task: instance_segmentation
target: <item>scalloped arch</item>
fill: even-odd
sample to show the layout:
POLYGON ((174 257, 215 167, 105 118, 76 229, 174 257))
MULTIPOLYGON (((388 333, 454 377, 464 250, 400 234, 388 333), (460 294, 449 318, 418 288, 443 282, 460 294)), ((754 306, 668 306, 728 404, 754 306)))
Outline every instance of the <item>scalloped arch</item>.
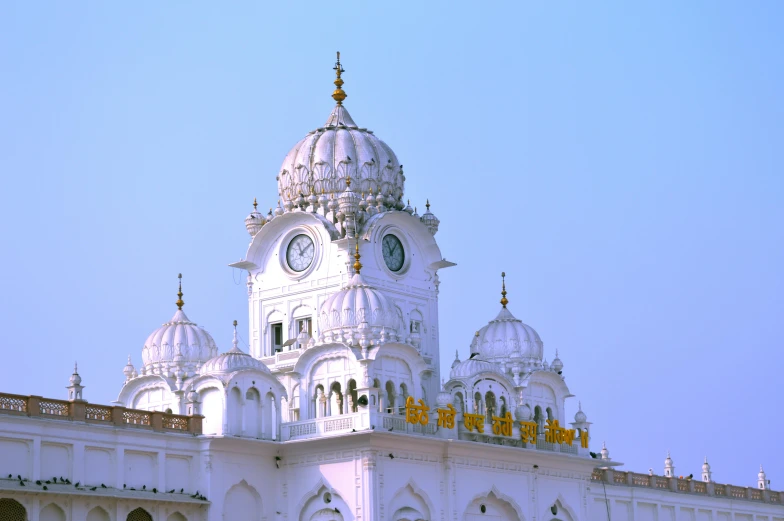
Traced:
MULTIPOLYGON (((508 504, 517 516, 517 521, 525 521, 525 517, 519 504, 511 497, 499 491, 494 484, 490 489, 490 490, 483 494, 477 494, 467 503, 467 507, 470 507, 471 505, 479 500, 489 498, 493 496, 497 499, 508 504)), ((465 511, 462 518, 465 519, 466 513, 465 511)))

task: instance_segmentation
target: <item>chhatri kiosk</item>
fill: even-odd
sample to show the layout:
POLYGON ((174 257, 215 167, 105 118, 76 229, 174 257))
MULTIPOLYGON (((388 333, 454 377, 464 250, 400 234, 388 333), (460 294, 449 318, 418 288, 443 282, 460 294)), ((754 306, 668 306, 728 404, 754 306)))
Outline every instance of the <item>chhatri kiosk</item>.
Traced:
POLYGON ((404 198, 405 174, 393 150, 370 130, 356 124, 344 105, 343 69, 337 56, 333 109, 323 125, 310 132, 288 152, 277 175, 277 203, 265 214, 255 207, 244 222, 251 239, 244 260, 231 265, 247 273, 249 352, 240 348, 236 330, 230 348, 221 353, 218 342, 185 314, 181 283, 174 317, 152 332, 142 346, 141 358, 130 356, 123 370, 124 382, 115 404, 99 405, 86 402, 81 377, 75 367, 65 400, 0 393, 0 521, 524 521, 740 521, 784 521, 783 494, 771 491, 761 468, 756 489, 714 483, 707 459, 701 477, 678 478, 668 453, 663 474, 619 472, 606 447, 598 450, 582 406, 572 419, 565 416, 565 400, 574 396, 565 381, 566 368, 555 350, 548 364, 540 335, 511 312, 503 278, 500 304, 486 303, 488 321, 456 352, 449 374, 441 374, 438 304, 440 270, 455 266, 444 258, 435 238, 441 224, 427 203, 421 216, 404 198))

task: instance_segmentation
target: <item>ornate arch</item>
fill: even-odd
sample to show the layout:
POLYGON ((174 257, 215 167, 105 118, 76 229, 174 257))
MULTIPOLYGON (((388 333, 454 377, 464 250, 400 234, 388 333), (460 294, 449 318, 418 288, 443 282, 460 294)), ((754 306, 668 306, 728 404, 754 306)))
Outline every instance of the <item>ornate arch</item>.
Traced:
MULTIPOLYGON (((511 497, 499 491, 494 484, 487 493, 481 494, 482 493, 476 495, 467 503, 466 510, 473 504, 483 499, 487 499, 492 496, 496 499, 506 503, 509 505, 517 516, 518 521, 525 521, 525 517, 519 504, 511 497)), ((465 511, 462 518, 465 519, 465 511)))
POLYGON ((227 517, 227 498, 235 491, 244 491, 250 494, 255 504, 256 519, 262 518, 264 514, 264 506, 261 497, 256 488, 249 484, 246 480, 243 479, 230 487, 226 492, 223 498, 223 517, 228 520, 231 516, 227 517))
POLYGON ((88 521, 109 521, 111 518, 106 509, 101 506, 96 506, 88 512, 86 519, 88 521))
POLYGON ((298 521, 310 521, 312 516, 324 510, 338 508, 343 520, 348 521, 354 521, 354 516, 340 493, 334 490, 324 478, 320 476, 312 488, 304 493, 297 505, 296 514, 298 521), (325 501, 325 494, 329 494, 328 498, 330 502, 325 501), (318 503, 320 499, 323 503, 318 503))
POLYGON ((405 495, 409 494, 413 495, 421 500, 428 512, 420 512, 424 520, 430 520, 437 511, 426 492, 417 485, 413 478, 410 478, 407 483, 398 489, 392 497, 392 499, 389 503, 389 515, 393 516, 398 512, 406 508, 412 508, 411 505, 397 505, 396 502, 403 500, 405 495))
POLYGON ((127 382, 122 388, 118 396, 117 401, 122 403, 127 407, 132 407, 132 403, 138 394, 144 391, 157 388, 164 388, 168 393, 173 394, 173 390, 171 382, 166 378, 160 375, 142 375, 127 382))
POLYGON ((557 492, 555 501, 552 503, 547 502, 544 510, 540 518, 541 519, 549 519, 553 518, 564 521, 577 521, 578 517, 571 506, 568 503, 560 492, 557 492), (554 504, 557 508, 557 514, 553 514, 550 509, 554 504))
POLYGON ((0 498, 0 517, 5 520, 10 521, 27 521, 27 512, 22 503, 10 498, 0 498))

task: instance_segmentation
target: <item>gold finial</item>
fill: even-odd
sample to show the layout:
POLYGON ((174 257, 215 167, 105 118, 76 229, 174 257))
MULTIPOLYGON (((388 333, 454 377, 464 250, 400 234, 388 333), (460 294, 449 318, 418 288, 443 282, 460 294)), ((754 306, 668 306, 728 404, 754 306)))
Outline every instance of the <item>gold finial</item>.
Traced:
POLYGON ((506 297, 507 293, 505 289, 505 272, 502 272, 502 298, 500 302, 502 305, 505 309, 508 303, 508 299, 506 297))
POLYGON ((359 275, 362 267, 362 265, 360 262, 360 255, 358 249, 358 241, 355 246, 355 252, 354 257, 355 261, 353 265, 356 274, 359 275))
POLYGON ((332 95, 333 99, 337 102, 337 105, 342 105, 342 103, 348 95, 341 88, 344 83, 341 78, 341 74, 346 71, 344 70, 340 62, 340 54, 341 53, 337 52, 337 60, 334 68, 332 69, 336 71, 336 79, 334 82, 336 88, 332 95))
POLYGON ((176 305, 177 305, 179 310, 181 310, 184 304, 184 302, 182 299, 183 295, 182 291, 181 278, 182 280, 182 276, 181 272, 178 276, 179 282, 179 286, 177 296, 178 294, 178 300, 176 301, 176 305))
POLYGON ((427 199, 426 202, 426 208, 428 212, 430 208, 430 206, 429 199, 427 199))
POLYGON ((351 179, 348 175, 346 178, 346 182, 347 188, 350 188, 351 186, 351 179))
POLYGON ((238 324, 237 320, 234 320, 233 322, 233 326, 236 328, 238 324))
POLYGON ((257 209, 257 200, 258 199, 254 198, 254 204, 253 202, 254 211, 258 210, 257 209))

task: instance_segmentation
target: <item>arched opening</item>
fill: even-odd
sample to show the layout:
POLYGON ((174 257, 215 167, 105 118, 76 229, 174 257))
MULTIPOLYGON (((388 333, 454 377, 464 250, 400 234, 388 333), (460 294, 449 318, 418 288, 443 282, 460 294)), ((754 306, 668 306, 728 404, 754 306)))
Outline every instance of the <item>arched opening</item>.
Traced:
POLYGON ((110 517, 107 511, 100 506, 96 506, 89 512, 86 518, 86 521, 110 521, 110 517))
POLYGON ((27 521, 27 516, 25 508, 18 502, 12 499, 4 498, 0 500, 0 518, 4 521, 27 521))
POLYGON ((263 424, 265 427, 264 438, 273 440, 277 439, 278 420, 279 422, 278 413, 278 407, 275 396, 272 392, 268 392, 265 398, 265 402, 269 406, 262 409, 268 409, 266 412, 268 415, 263 424))
POLYGON ((377 379, 373 379, 373 387, 379 390, 378 395, 379 395, 378 399, 377 410, 381 413, 385 412, 385 398, 384 394, 381 389, 381 382, 377 379))
POLYGON ((455 392, 453 399, 453 405, 455 409, 457 414, 462 414, 464 411, 464 400, 462 392, 455 392))
POLYGON ((499 399, 499 414, 498 416, 504 417, 508 411, 506 399, 503 395, 499 399))
POLYGON ((237 484, 231 487, 224 498, 223 511, 223 519, 234 521, 258 521, 261 517, 261 499, 256 489, 249 485, 244 480, 237 484))
POLYGON ((398 405, 399 410, 398 412, 401 416, 405 414, 405 406, 407 398, 409 395, 407 387, 405 383, 400 383, 400 399, 398 405))
POLYGON ((483 402, 482 398, 481 393, 475 391, 474 398, 473 408, 474 407, 473 414, 484 414, 483 402))
POLYGON ((323 385, 320 384, 315 387, 314 406, 314 418, 321 418, 326 416, 326 404, 327 400, 324 389, 323 385))
POLYGON ((309 521, 344 521, 344 518, 340 512, 333 509, 328 508, 324 508, 314 513, 309 519, 309 521))
POLYGON ((545 416, 544 415, 541 407, 538 404, 534 409, 534 421, 537 425, 537 437, 543 437, 545 416))
POLYGON ((344 401, 340 383, 334 381, 330 387, 330 416, 335 416, 343 414, 343 409, 344 401))
POLYGON ((468 506, 465 512, 465 519, 491 519, 495 521, 521 521, 521 517, 518 513, 517 508, 513 505, 505 498, 501 498, 496 495, 494 491, 490 491, 486 496, 474 499, 468 506))
POLYGON ((386 391, 387 405, 386 412, 389 414, 395 414, 395 384, 391 381, 386 381, 386 391))
POLYGON ((48 504, 48 505, 41 509, 39 516, 39 521, 65 521, 66 519, 65 513, 60 507, 53 503, 48 504))
POLYGON ((141 508, 137 508, 130 512, 127 517, 125 521, 153 521, 151 516, 148 512, 141 508))
POLYGON ((245 392, 244 421, 244 435, 248 437, 256 438, 260 437, 261 401, 260 394, 256 388, 252 387, 245 392))
POLYGON ((547 407, 546 412, 547 416, 547 420, 553 421, 556 418, 554 418, 552 409, 549 407, 547 407))
POLYGON ((243 407, 242 402, 242 398, 240 390, 235 386, 229 391, 229 395, 227 411, 228 419, 228 433, 239 437, 242 433, 242 411, 243 407))
POLYGON ((358 408, 357 399, 358 398, 356 389, 357 387, 355 379, 350 379, 347 385, 347 412, 357 412, 358 408))
POLYGON ((486 416, 485 421, 488 425, 492 423, 492 416, 496 416, 496 399, 495 395, 492 391, 488 391, 485 395, 485 406, 486 416))
POLYGON ((176 512, 172 514, 167 518, 167 521, 187 521, 187 518, 182 514, 178 512, 176 512))

